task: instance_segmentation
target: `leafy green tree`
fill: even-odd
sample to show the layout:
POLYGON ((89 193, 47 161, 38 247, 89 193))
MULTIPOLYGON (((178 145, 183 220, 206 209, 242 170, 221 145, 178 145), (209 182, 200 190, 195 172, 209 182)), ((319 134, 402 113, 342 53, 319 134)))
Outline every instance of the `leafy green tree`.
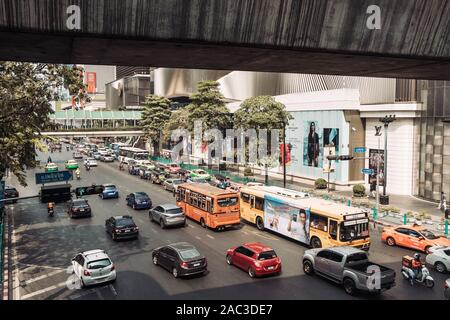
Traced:
MULTIPOLYGON (((241 104, 239 109, 234 113, 234 125, 235 129, 241 129, 245 130, 252 129, 267 129, 269 137, 267 139, 268 150, 270 150, 270 143, 271 139, 269 130, 274 129, 283 129, 288 124, 289 120, 293 119, 292 115, 287 111, 285 105, 277 101, 271 96, 258 96, 247 99, 241 104)), ((279 161, 275 161, 274 155, 260 155, 258 164, 265 166, 265 176, 266 184, 268 181, 268 167, 273 167, 279 161)), ((279 133, 283 135, 283 130, 279 133)), ((259 144, 259 140, 256 142, 259 144)))
POLYGON ((36 160, 36 148, 44 152, 45 146, 41 143, 44 138, 40 132, 56 127, 51 123, 49 115, 53 112, 50 101, 59 100, 57 88, 64 87, 68 88, 70 94, 75 96, 79 100, 90 101, 85 93, 86 86, 82 80, 82 70, 76 67, 71 67, 63 65, 27 63, 15 62, 0 62, 0 181, 8 170, 16 176, 21 185, 27 186, 25 169, 34 167, 38 164, 36 160))
POLYGON ((192 94, 190 98, 192 102, 186 107, 189 113, 189 125, 188 130, 193 131, 195 121, 202 121, 204 130, 214 128, 216 128, 223 131, 224 130, 231 127, 232 121, 232 115, 225 104, 225 99, 219 89, 219 83, 216 81, 199 81, 196 93, 192 94))
POLYGON ((153 146, 154 155, 158 157, 160 150, 160 145, 161 133, 163 132, 163 128, 165 127, 171 116, 170 100, 164 97, 155 95, 148 95, 144 105, 144 109, 142 113, 142 118, 140 122, 146 138, 150 140, 153 146))
POLYGON ((189 119, 190 115, 188 109, 184 107, 172 112, 172 113, 164 128, 163 133, 164 139, 167 141, 171 139, 171 135, 174 130, 181 129, 188 129, 189 125, 189 119))

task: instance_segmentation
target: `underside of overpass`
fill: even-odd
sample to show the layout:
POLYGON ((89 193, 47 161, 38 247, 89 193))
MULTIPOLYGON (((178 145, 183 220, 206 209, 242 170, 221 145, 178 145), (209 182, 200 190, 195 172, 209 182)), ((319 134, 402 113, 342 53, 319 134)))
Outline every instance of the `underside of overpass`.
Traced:
POLYGON ((448 32, 450 25, 450 0, 359 0, 152 0, 0 0, 0 60, 5 60, 78 64, 134 65, 161 67, 286 72, 425 79, 450 79, 450 48, 448 32), (69 30, 67 26, 67 9, 72 4, 80 7, 80 29, 69 30), (366 11, 371 4, 375 4, 380 8, 381 29, 369 29, 366 24, 370 15, 366 11))

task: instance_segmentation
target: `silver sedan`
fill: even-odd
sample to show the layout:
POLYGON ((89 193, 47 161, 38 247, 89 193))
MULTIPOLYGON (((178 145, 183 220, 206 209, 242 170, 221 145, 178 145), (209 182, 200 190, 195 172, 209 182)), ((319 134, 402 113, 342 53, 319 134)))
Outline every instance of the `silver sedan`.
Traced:
POLYGON ((181 208, 175 205, 171 204, 163 204, 149 210, 149 215, 150 219, 160 224, 161 228, 165 228, 169 226, 186 226, 186 218, 181 208))
POLYGON ((177 190, 178 185, 182 184, 184 182, 180 179, 168 179, 163 182, 163 187, 164 189, 172 192, 176 192, 177 190))

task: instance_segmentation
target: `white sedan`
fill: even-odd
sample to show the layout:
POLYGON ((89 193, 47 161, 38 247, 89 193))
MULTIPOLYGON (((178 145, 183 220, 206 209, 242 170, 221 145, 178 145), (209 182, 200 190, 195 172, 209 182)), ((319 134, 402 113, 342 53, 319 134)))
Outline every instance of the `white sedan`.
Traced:
POLYGON ((89 162, 89 164, 92 168, 92 166, 96 166, 98 165, 96 160, 94 158, 91 157, 87 158, 84 160, 84 165, 88 164, 86 163, 89 162))
POLYGON ((430 253, 426 256, 426 263, 433 266, 438 272, 443 273, 450 271, 450 247, 438 246, 434 246, 436 247, 431 247, 429 250, 430 253))
POLYGON ((83 252, 76 255, 72 260, 73 272, 80 282, 82 287, 116 280, 116 273, 114 264, 108 256, 105 251, 97 249, 83 252))

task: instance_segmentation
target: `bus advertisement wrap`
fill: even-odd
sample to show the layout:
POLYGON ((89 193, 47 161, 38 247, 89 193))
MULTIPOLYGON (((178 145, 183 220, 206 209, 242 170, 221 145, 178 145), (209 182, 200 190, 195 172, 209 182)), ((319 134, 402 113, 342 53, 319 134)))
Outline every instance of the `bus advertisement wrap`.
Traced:
POLYGON ((264 227, 268 229, 288 237, 306 244, 309 244, 309 225, 310 215, 309 210, 301 210, 288 202, 272 197, 269 195, 265 195, 264 200, 264 213, 265 217, 264 222, 264 227))

